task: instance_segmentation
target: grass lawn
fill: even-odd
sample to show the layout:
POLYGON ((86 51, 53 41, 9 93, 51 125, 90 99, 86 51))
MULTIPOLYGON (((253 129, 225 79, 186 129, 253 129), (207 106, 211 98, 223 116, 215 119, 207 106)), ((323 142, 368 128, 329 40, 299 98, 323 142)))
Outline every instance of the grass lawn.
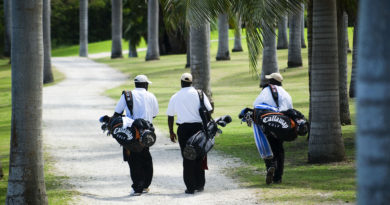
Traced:
MULTIPOLYGON (((53 49, 52 52, 52 56, 55 57, 74 56, 78 56, 79 54, 79 45, 74 45, 70 46, 61 46, 53 49)), ((88 45, 88 53, 91 54, 99 53, 104 52, 110 52, 111 50, 111 40, 106 40, 106 41, 90 43, 88 45)), ((128 41, 122 40, 122 47, 123 51, 128 51, 128 41)), ((146 44, 144 40, 142 38, 139 48, 145 48, 146 44)))
MULTIPOLYGON (((4 204, 6 197, 7 185, 9 169, 8 170, 9 160, 10 145, 11 115, 12 108, 11 101, 11 70, 9 62, 9 59, 0 59, 0 158, 3 168, 4 178, 0 182, 0 204, 4 204)), ((69 186, 66 182, 66 177, 62 176, 56 176, 52 171, 52 164, 55 162, 45 153, 45 177, 46 187, 49 203, 59 205, 64 204, 68 204, 71 198, 73 191, 68 191, 70 190, 69 186)), ((64 79, 64 75, 53 68, 53 75, 56 80, 53 84, 57 83, 64 79)))
MULTIPOLYGON (((263 203, 313 204, 324 203, 342 203, 355 202, 356 198, 355 167, 355 106, 353 100, 350 101, 350 108, 353 119, 353 125, 342 127, 343 134, 346 151, 346 158, 345 162, 327 164, 313 165, 307 163, 307 157, 308 143, 306 137, 300 137, 294 142, 285 143, 286 159, 283 184, 267 186, 265 182, 265 167, 263 162, 259 157, 253 138, 252 129, 241 123, 237 117, 241 109, 245 107, 250 107, 260 91, 259 82, 249 70, 248 57, 247 52, 237 53, 231 53, 231 61, 215 62, 217 47, 217 42, 213 42, 211 46, 211 86, 215 103, 215 109, 214 118, 228 113, 232 116, 233 122, 223 130, 223 134, 217 138, 215 148, 223 154, 233 157, 238 157, 247 164, 241 168, 226 171, 230 176, 243 182, 244 186, 260 188, 261 192, 257 197, 263 203)), ((118 99, 122 89, 132 89, 134 86, 132 82, 133 77, 138 74, 146 74, 153 83, 149 90, 155 94, 159 102, 160 112, 154 122, 158 128, 164 130, 167 134, 167 118, 165 114, 168 102, 171 96, 180 89, 180 77, 183 72, 190 72, 189 69, 183 69, 187 59, 185 55, 179 55, 161 56, 159 61, 144 62, 145 52, 139 52, 140 57, 130 59, 126 58, 113 60, 106 58, 97 60, 120 70, 130 76, 129 83, 107 91, 108 96, 118 99)), ((278 50, 278 56, 280 71, 285 78, 284 86, 293 98, 294 107, 308 116, 309 101, 307 59, 307 49, 303 49, 302 53, 304 64, 302 68, 287 69, 287 50, 278 50)), ((349 54, 349 66, 351 66, 351 54, 349 54)), ((247 51, 245 42, 243 42, 243 49, 247 51)), ((232 48, 233 40, 231 40, 230 48, 232 48)))

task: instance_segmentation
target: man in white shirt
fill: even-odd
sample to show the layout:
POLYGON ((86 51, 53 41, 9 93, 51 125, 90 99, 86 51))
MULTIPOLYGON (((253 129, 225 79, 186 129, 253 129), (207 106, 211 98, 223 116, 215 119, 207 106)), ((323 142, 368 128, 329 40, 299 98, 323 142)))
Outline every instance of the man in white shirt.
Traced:
MULTIPOLYGON (((293 108, 292 99, 290 95, 282 88, 282 84, 283 78, 280 73, 273 73, 264 77, 269 80, 269 84, 265 85, 263 89, 256 99, 253 104, 254 107, 260 104, 265 104, 277 107, 280 111, 284 111, 293 108), (272 88, 275 88, 274 93, 277 92, 277 95, 273 95, 272 88)), ((282 183, 282 178, 284 166, 284 154, 283 141, 282 141, 271 135, 266 135, 269 142, 274 155, 273 159, 268 159, 264 160, 267 168, 266 184, 277 183, 282 183)))
MULTIPOLYGON (((177 115, 176 125, 178 125, 177 132, 183 160, 183 176, 186 187, 185 193, 190 194, 194 194, 195 191, 203 191, 205 183, 205 174, 204 167, 202 167, 202 162, 206 159, 207 155, 204 158, 200 157, 194 160, 189 160, 183 157, 183 150, 185 147, 187 140, 193 135, 202 129, 202 120, 199 113, 200 103, 198 92, 192 85, 192 75, 188 73, 184 73, 181 77, 181 90, 174 94, 171 98, 169 102, 167 111, 170 136, 172 142, 176 142, 177 137, 173 130, 174 122, 174 115, 177 115)), ((212 111, 212 107, 207 96, 203 93, 204 102, 206 109, 210 112, 212 111)))
MULTIPOLYGON (((135 89, 131 91, 132 105, 132 111, 127 104, 125 93, 122 94, 121 97, 116 106, 114 115, 121 115, 125 109, 126 111, 126 116, 134 120, 140 118, 148 121, 152 123, 153 118, 157 116, 158 112, 158 103, 156 97, 152 93, 148 92, 148 85, 152 83, 148 79, 145 75, 137 75, 134 80, 135 85, 135 89)), ((148 188, 151 183, 153 175, 153 167, 152 158, 148 147, 146 147, 140 152, 132 152, 130 155, 130 151, 124 148, 123 147, 123 151, 124 161, 128 162, 130 170, 130 175, 133 182, 131 195, 135 196, 139 196, 144 192, 148 192, 150 188, 148 188)))

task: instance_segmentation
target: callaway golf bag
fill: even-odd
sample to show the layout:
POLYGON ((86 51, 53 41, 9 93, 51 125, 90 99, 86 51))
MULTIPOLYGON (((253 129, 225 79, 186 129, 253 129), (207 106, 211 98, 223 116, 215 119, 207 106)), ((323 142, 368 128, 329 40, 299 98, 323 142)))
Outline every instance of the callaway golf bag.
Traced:
POLYGON ((189 138, 183 151, 183 156, 187 159, 191 160, 195 160, 196 158, 205 156, 212 148, 213 147, 215 142, 214 140, 215 136, 216 136, 222 133, 222 132, 218 127, 218 125, 224 127, 233 120, 231 118, 229 115, 225 115, 215 120, 210 120, 207 124, 207 128, 200 131, 195 134, 189 138))
POLYGON ((111 135, 118 143, 127 149, 134 152, 140 152, 145 147, 149 147, 153 145, 156 140, 156 136, 154 132, 154 128, 151 123, 143 119, 137 119, 133 121, 130 127, 123 127, 123 121, 122 116, 109 117, 106 115, 101 117, 99 121, 102 123, 101 130, 102 128, 103 132, 107 131, 107 135, 111 135))
POLYGON ((243 109, 239 115, 239 118, 249 126, 253 123, 254 136, 257 147, 261 157, 264 159, 271 158, 273 157, 273 153, 266 137, 267 136, 272 136, 280 140, 285 141, 292 141, 296 139, 298 135, 302 136, 307 134, 309 125, 303 115, 298 111, 294 109, 290 109, 285 111, 278 112, 278 108, 264 104, 260 104, 253 109, 247 108, 243 109))

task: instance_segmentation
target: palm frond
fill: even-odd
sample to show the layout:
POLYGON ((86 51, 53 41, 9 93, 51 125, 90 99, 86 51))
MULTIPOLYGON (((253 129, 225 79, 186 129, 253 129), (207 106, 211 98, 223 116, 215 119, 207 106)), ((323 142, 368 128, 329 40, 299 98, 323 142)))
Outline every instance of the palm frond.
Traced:
MULTIPOLYGON (((195 26, 199 25, 203 25, 204 21, 208 21, 211 23, 217 17, 219 13, 229 13, 230 16, 239 15, 246 29, 246 37, 248 48, 250 64, 251 70, 258 74, 257 65, 259 55, 261 54, 263 41, 262 40, 262 34, 265 29, 271 30, 275 25, 275 21, 289 13, 298 11, 301 7, 301 3, 305 2, 305 0, 164 0, 167 2, 166 7, 170 9, 169 7, 180 5, 181 8, 185 9, 187 23, 195 26)), ((350 2, 354 0, 346 0, 350 2)))

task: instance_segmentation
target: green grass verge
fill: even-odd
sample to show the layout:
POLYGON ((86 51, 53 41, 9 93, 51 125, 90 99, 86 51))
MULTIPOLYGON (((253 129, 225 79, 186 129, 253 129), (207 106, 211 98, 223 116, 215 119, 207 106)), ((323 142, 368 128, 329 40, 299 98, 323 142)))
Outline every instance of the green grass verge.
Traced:
MULTIPOLYGON (((355 202, 356 198, 355 165, 355 106, 353 100, 350 101, 350 108, 353 119, 353 125, 342 127, 343 134, 346 151, 346 161, 339 163, 312 165, 307 163, 308 142, 305 137, 300 137, 294 142, 285 143, 286 158, 285 171, 282 184, 269 186, 265 185, 265 167, 263 162, 259 157, 253 138, 253 134, 251 129, 240 123, 237 116, 241 109, 245 107, 251 107, 254 100, 260 92, 259 81, 249 72, 248 56, 247 52, 231 53, 231 61, 225 61, 219 62, 215 61, 217 42, 212 42, 211 47, 211 86, 215 103, 215 117, 229 113, 233 118, 233 122, 223 130, 223 134, 216 139, 215 149, 226 155, 239 158, 247 165, 233 170, 228 170, 229 175, 242 181, 245 186, 260 188, 261 192, 257 198, 262 202, 271 203, 306 204, 355 202)), ((131 79, 138 74, 146 74, 153 83, 149 90, 155 94, 159 102, 160 112, 154 121, 157 127, 167 132, 167 118, 165 114, 168 102, 171 96, 180 89, 179 79, 182 73, 191 71, 183 68, 186 62, 186 55, 179 55, 161 56, 160 60, 145 62, 142 54, 139 58, 111 60, 107 58, 97 60, 118 69, 130 76, 129 82, 124 85, 107 91, 106 95, 118 100, 120 94, 123 89, 130 89, 134 87, 131 79)), ((303 49, 302 53, 304 65, 300 68, 287 69, 287 50, 278 50, 278 59, 280 70, 285 79, 284 87, 292 96, 295 108, 308 115, 309 101, 307 61, 307 49, 303 49)), ((349 68, 351 65, 351 54, 349 54, 349 68)), ((230 49, 234 41, 230 40, 230 49)), ((246 45, 243 40, 244 50, 246 45)))
MULTIPOLYGON (((10 137, 11 123, 11 113, 12 109, 11 100, 11 69, 8 59, 0 59, 0 158, 3 168, 4 178, 0 182, 0 204, 4 204, 6 199, 7 185, 9 170, 10 137)), ((45 178, 47 194, 48 196, 49 204, 64 205, 70 202, 73 192, 66 182, 66 177, 53 174, 53 160, 45 153, 45 178)), ((57 83, 64 79, 64 75, 53 68, 53 75, 56 80, 53 84, 57 83)))
MULTIPOLYGON (((79 45, 74 45, 70 46, 60 46, 56 48, 53 48, 52 52, 52 56, 55 57, 76 56, 80 55, 79 54, 79 45)), ((104 52, 110 52, 111 50, 111 39, 106 41, 90 43, 88 45, 88 53, 91 54, 99 53, 104 52)), ((128 42, 123 39, 122 42, 122 47, 123 51, 128 50, 128 42)), ((141 48, 145 48, 146 44, 144 40, 142 38, 140 45, 137 47, 141 48)))

